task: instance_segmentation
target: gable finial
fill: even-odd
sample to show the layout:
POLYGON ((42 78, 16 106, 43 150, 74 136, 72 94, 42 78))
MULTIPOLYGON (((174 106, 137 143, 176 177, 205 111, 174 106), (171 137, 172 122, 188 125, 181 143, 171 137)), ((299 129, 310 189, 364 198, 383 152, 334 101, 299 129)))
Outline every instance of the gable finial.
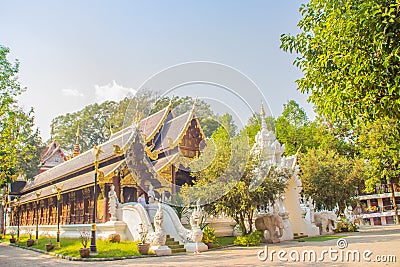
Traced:
POLYGON ((77 128, 76 135, 76 139, 73 152, 73 157, 77 156, 79 155, 81 151, 79 141, 80 134, 80 130, 79 123, 77 128))
POLYGON ((261 101, 261 111, 260 115, 264 117, 265 115, 264 106, 263 105, 263 101, 261 101))

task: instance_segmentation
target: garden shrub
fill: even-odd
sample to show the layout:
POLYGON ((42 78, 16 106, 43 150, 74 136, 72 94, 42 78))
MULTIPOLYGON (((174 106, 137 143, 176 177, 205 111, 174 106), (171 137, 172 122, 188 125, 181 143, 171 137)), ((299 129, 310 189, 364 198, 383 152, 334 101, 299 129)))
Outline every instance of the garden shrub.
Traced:
POLYGON ((239 236, 234 240, 234 244, 242 246, 255 246, 259 245, 262 239, 262 233, 259 231, 255 231, 248 235, 243 236, 239 236))
POLYGON ((209 225, 206 225, 203 230, 203 238, 202 240, 205 244, 210 243, 214 243, 216 242, 215 229, 210 227, 209 225))
POLYGON ((348 219, 342 216, 338 219, 337 227, 335 230, 336 233, 345 232, 354 232, 358 231, 359 227, 358 225, 353 222, 352 222, 348 219))

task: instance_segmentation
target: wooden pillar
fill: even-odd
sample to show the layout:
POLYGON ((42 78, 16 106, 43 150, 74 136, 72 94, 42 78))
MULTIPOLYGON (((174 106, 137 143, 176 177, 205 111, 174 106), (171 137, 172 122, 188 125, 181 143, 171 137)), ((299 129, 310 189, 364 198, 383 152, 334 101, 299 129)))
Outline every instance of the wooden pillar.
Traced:
POLYGON ((75 192, 70 192, 69 195, 69 224, 74 224, 75 222, 75 210, 76 196, 75 192))
POLYGON ((104 197, 104 203, 103 207, 104 211, 103 223, 107 222, 110 218, 109 209, 109 196, 108 196, 110 189, 110 185, 106 184, 105 183, 103 187, 104 197))
POLYGON ((172 185, 172 189, 171 191, 174 196, 176 193, 176 178, 175 165, 173 164, 171 164, 171 169, 172 185))
POLYGON ((93 197, 92 187, 88 188, 84 188, 83 191, 83 223, 90 223, 91 213, 90 201, 93 197))
POLYGON ((119 197, 119 202, 122 203, 123 203, 123 198, 121 196, 122 193, 121 190, 122 192, 121 188, 122 190, 120 183, 120 177, 118 172, 114 172, 114 176, 112 178, 112 182, 115 188, 116 195, 119 197))

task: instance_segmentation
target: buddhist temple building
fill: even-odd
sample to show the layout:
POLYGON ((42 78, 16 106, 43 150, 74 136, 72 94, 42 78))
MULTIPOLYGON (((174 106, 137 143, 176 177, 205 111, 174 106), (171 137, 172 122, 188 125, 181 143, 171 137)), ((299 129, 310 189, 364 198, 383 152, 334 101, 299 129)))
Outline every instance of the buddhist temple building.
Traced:
MULTIPOLYGON (((180 163, 199 155, 200 151, 199 145, 205 138, 195 114, 195 107, 176 117, 172 111, 171 102, 167 107, 138 122, 133 125, 111 135, 110 139, 99 145, 101 153, 98 154, 97 213, 97 223, 105 223, 110 219, 109 208, 109 192, 113 184, 120 203, 137 202, 139 196, 146 193, 150 185, 154 188, 156 198, 161 198, 163 194, 172 197, 176 192, 176 185, 191 184, 193 179, 190 175, 190 170, 186 168, 180 168, 180 163), (156 175, 163 179, 155 179, 156 175)), ((57 191, 55 187, 61 188, 60 219, 61 225, 87 224, 91 223, 94 205, 95 148, 81 153, 79 143, 79 129, 78 129, 72 158, 67 160, 61 149, 55 141, 51 142, 42 153, 41 169, 39 174, 30 181, 25 182, 15 194, 19 196, 17 205, 18 215, 11 214, 10 225, 33 226, 37 223, 42 226, 57 224, 57 191)))

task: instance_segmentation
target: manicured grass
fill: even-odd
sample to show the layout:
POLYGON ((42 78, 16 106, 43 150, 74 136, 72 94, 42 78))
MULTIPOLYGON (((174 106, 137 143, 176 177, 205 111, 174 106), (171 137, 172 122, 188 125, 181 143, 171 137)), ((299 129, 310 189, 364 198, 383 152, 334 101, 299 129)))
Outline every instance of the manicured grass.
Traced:
POLYGON ((235 244, 233 243, 236 237, 217 237, 217 241, 216 244, 213 244, 213 247, 218 247, 230 245, 235 244))
POLYGON ((303 238, 298 239, 295 241, 302 242, 321 242, 329 240, 342 238, 347 236, 328 235, 326 236, 319 236, 303 238))
MULTIPOLYGON (((136 246, 136 242, 126 241, 122 241, 119 243, 113 243, 106 241, 101 240, 97 240, 96 243, 98 255, 93 256, 89 256, 95 258, 110 258, 117 257, 136 256, 140 255, 138 251, 136 246)), ((51 238, 52 242, 55 246, 55 248, 51 251, 60 254, 75 257, 80 257, 79 250, 82 246, 79 239, 69 238, 60 238, 60 248, 56 248, 56 242, 56 238, 51 238)), ((45 251, 45 245, 49 243, 49 238, 39 237, 39 243, 32 246, 34 248, 40 249, 45 251)), ((29 236, 20 236, 20 240, 16 244, 22 246, 26 246, 26 242, 29 238, 29 236)), ((1 241, 8 242, 9 240, 8 236, 1 241)))

